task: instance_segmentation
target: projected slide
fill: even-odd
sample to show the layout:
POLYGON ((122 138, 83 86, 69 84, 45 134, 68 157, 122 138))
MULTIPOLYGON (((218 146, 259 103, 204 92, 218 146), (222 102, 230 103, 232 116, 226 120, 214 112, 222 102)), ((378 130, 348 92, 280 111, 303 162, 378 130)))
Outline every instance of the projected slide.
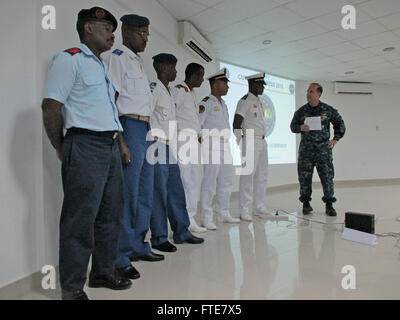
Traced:
MULTIPOLYGON (((290 130, 290 123, 295 111, 295 82, 290 80, 266 74, 265 79, 266 84, 264 92, 260 99, 262 102, 264 110, 264 117, 268 127, 267 136, 269 164, 287 164, 296 163, 296 136, 290 130)), ((227 68, 229 71, 229 90, 227 95, 223 97, 228 107, 230 123, 232 125, 236 108, 238 102, 248 91, 248 83, 245 77, 257 73, 261 71, 252 70, 239 67, 225 63, 221 63, 221 68, 227 68)), ((240 165, 240 154, 239 147, 236 145, 234 136, 232 132, 232 149, 234 165, 240 165)))

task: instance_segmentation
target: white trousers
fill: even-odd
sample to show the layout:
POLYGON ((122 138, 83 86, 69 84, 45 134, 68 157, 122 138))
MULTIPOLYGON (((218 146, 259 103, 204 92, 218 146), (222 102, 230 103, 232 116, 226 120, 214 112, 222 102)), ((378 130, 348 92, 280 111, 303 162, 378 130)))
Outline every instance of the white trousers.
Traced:
POLYGON ((200 200, 201 208, 201 222, 207 222, 212 221, 213 217, 213 213, 212 202, 215 195, 216 195, 216 215, 223 216, 229 215, 230 199, 233 184, 232 180, 233 171, 231 151, 229 145, 225 145, 225 148, 220 148, 220 150, 212 150, 211 145, 208 149, 209 157, 203 157, 209 159, 209 164, 203 164, 203 178, 201 186, 200 200), (211 152, 214 152, 219 158, 219 164, 213 164, 211 161, 212 157, 211 152), (228 163, 224 163, 224 158, 226 159, 228 163))
MULTIPOLYGON (((249 206, 253 199, 253 210, 257 211, 261 211, 265 210, 265 204, 266 190, 268 178, 268 157, 267 142, 263 139, 255 138, 254 145, 254 169, 251 175, 241 175, 239 185, 239 210, 241 214, 249 214, 249 206)), ((244 140, 242 149, 245 150, 245 145, 246 141, 244 140)))
MULTIPOLYGON (((197 163, 182 163, 181 159, 178 162, 181 178, 185 192, 186 206, 187 211, 190 218, 194 217, 196 213, 197 209, 197 204, 199 199, 200 181, 200 154, 199 145, 197 142, 196 145, 198 152, 197 163)), ((188 142, 182 142, 178 141, 178 150, 180 150, 181 146, 188 142)))

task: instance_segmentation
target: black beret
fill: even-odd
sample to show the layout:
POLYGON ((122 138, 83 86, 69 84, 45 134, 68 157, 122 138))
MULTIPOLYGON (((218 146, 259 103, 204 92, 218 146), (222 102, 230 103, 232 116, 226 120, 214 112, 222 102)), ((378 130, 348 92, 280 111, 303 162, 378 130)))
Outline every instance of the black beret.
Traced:
POLYGON ((154 56, 153 57, 154 62, 168 64, 175 64, 177 63, 177 59, 174 55, 166 53, 161 53, 154 56))
POLYGON ((113 32, 115 31, 118 25, 116 18, 108 11, 107 10, 100 7, 93 7, 90 9, 82 9, 78 14, 78 21, 89 21, 104 20, 112 23, 113 25, 113 32))
POLYGON ((121 21, 125 24, 135 27, 145 27, 149 25, 150 23, 149 19, 145 17, 134 14, 128 14, 121 17, 120 20, 121 21))

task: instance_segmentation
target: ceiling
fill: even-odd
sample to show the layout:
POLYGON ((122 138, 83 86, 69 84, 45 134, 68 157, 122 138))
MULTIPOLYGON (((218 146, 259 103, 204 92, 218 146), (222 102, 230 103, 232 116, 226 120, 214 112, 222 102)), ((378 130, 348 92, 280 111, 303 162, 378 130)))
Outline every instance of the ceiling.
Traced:
POLYGON ((393 83, 400 84, 400 0, 156 0, 179 21, 184 20, 190 21, 214 47, 217 57, 226 62, 298 80, 323 81, 321 80, 364 81, 379 83, 393 83), (344 5, 353 5, 356 9, 356 30, 345 30, 340 26, 344 16, 341 12, 344 5), (396 47, 392 52, 382 52, 385 47, 396 47), (263 40, 271 40, 272 44, 264 45, 263 40), (350 71, 354 74, 344 74, 350 71))

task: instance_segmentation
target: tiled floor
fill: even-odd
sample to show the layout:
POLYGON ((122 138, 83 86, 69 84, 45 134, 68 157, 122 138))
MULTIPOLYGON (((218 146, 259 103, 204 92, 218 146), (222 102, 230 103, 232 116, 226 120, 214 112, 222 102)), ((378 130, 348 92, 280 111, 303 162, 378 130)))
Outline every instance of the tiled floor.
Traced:
MULTIPOLYGON (((85 288, 91 299, 255 299, 400 299, 400 246, 395 238, 379 238, 375 247, 360 244, 341 239, 342 225, 324 225, 313 222, 309 222, 290 216, 288 221, 271 221, 257 217, 250 223, 231 224, 217 223, 217 231, 208 231, 204 236, 206 240, 203 245, 178 244, 178 252, 167 254, 163 262, 137 262, 133 265, 141 272, 141 278, 133 281, 133 285, 129 290, 121 291, 85 288), (346 275, 341 272, 345 265, 354 265, 356 273, 356 290, 346 290, 342 288, 342 280, 346 275)), ((335 223, 343 223, 345 211, 372 213, 376 215, 376 233, 389 232, 400 232, 400 222, 394 221, 400 214, 400 183, 396 181, 388 182, 338 183, 336 189, 338 215, 336 219, 326 217, 321 199, 322 193, 319 184, 315 184, 312 204, 314 212, 309 218, 320 222, 335 223)), ((302 216, 298 196, 297 187, 271 191, 267 197, 268 208, 272 211, 280 209, 302 216)), ((20 299, 51 299, 57 296, 33 292, 20 299)), ((232 199, 232 215, 237 216, 238 199, 235 195, 232 199)))

